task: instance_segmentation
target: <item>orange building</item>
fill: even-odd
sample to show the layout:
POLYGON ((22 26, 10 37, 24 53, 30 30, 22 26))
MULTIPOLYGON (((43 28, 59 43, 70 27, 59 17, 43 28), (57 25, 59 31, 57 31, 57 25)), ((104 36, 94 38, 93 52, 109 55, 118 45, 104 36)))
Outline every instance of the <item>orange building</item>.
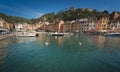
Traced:
POLYGON ((106 32, 107 30, 107 28, 109 21, 110 16, 107 14, 103 15, 97 17, 97 21, 95 27, 96 32, 106 32))
POLYGON ((65 24, 63 26, 63 32, 75 32, 79 31, 79 23, 74 21, 67 21, 69 22, 65 22, 65 24))

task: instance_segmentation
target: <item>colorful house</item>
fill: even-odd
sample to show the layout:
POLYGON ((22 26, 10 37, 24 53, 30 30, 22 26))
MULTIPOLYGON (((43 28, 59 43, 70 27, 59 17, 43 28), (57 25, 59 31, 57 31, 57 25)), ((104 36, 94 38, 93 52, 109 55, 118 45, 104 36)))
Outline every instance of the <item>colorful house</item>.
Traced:
POLYGON ((81 18, 83 19, 79 19, 79 24, 80 22, 79 29, 81 29, 81 31, 86 32, 94 32, 95 28, 96 21, 92 18, 81 18))
POLYGON ((105 14, 97 17, 97 21, 95 27, 95 31, 98 32, 106 32, 107 30, 108 25, 110 16, 107 14, 105 14))
POLYGON ((116 32, 120 32, 120 20, 111 20, 110 25, 110 27, 111 31, 116 32))
POLYGON ((0 19, 0 28, 4 28, 4 24, 5 22, 1 17, 0 19))

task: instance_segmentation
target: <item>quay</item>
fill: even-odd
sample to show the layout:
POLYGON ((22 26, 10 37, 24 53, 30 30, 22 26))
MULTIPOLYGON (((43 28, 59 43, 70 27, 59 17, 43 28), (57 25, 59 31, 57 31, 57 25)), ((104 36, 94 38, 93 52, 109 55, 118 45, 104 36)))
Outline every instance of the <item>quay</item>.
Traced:
POLYGON ((10 38, 15 36, 15 34, 2 34, 4 35, 0 35, 0 41, 5 39, 10 38))

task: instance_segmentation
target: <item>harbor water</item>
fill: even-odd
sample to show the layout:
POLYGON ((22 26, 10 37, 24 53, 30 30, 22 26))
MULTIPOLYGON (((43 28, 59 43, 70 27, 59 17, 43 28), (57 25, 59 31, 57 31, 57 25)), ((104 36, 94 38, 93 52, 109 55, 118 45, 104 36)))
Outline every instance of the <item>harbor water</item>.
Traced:
POLYGON ((38 37, 17 37, 11 38, 1 41, 0 42, 0 72, 120 72, 120 37, 107 37, 99 35, 82 35, 64 36, 59 37, 44 35, 42 35, 38 37))

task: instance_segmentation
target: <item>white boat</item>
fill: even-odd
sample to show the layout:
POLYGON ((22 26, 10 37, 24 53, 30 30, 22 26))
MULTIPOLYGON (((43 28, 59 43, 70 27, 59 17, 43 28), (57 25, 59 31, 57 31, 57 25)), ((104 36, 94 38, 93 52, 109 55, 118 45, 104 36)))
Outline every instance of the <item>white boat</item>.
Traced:
POLYGON ((16 36, 21 37, 34 37, 39 35, 35 32, 30 32, 24 31, 20 31, 16 33, 16 36))
POLYGON ((116 33, 106 33, 103 35, 108 36, 120 36, 120 33, 116 32, 118 33, 114 32, 116 33))
POLYGON ((64 33, 60 33, 56 32, 51 34, 53 35, 51 36, 64 36, 64 33))
POLYGON ((55 36, 70 36, 74 34, 72 33, 60 33, 57 32, 53 33, 48 33, 48 35, 55 36))

